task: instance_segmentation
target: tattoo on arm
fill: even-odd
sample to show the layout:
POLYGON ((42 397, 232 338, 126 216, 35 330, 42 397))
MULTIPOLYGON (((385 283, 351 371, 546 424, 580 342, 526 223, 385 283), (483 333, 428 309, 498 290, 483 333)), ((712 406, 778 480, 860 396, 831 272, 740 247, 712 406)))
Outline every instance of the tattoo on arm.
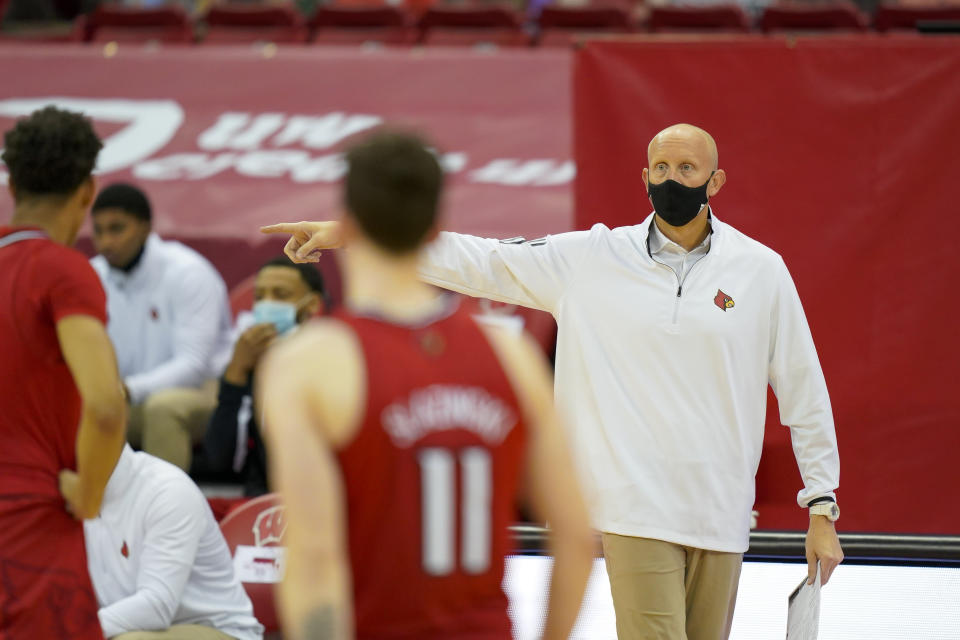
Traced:
POLYGON ((312 610, 304 619, 301 628, 301 636, 302 640, 331 640, 334 638, 335 626, 335 613, 332 605, 321 605, 312 610))

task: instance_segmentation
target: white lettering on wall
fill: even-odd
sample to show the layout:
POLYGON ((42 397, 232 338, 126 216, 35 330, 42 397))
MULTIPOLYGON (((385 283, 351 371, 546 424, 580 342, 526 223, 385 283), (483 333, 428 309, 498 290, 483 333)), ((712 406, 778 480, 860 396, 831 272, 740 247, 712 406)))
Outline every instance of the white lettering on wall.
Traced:
MULTIPOLYGON (((215 124, 198 136, 198 147, 207 150, 249 150, 253 156, 239 156, 235 166, 236 172, 249 177, 288 177, 300 183, 338 181, 347 170, 340 154, 312 158, 302 153, 263 152, 263 146, 281 147, 295 145, 312 149, 330 148, 351 136, 382 124, 383 120, 380 116, 334 112, 320 116, 298 115, 285 116, 279 113, 265 113, 257 115, 241 112, 228 112, 221 115, 215 124)), ((575 176, 574 162, 548 159, 525 160, 511 159, 496 159, 469 173, 470 182, 514 186, 549 186, 569 183, 575 176)), ((448 175, 458 173, 466 169, 469 157, 464 152, 450 152, 437 156, 448 175)), ((154 172, 152 166, 143 177, 154 172)))
POLYGON ((265 146, 270 138, 274 136, 269 142, 274 147, 297 145, 313 149, 322 149, 332 147, 350 136, 381 124, 383 120, 377 116, 361 114, 348 115, 340 112, 335 112, 321 116, 301 115, 292 115, 288 117, 281 113, 265 113, 254 116, 243 112, 228 112, 221 115, 214 125, 200 134, 197 141, 200 148, 209 151, 229 149, 238 150, 254 150, 265 146))
MULTIPOLYGON (((163 181, 210 179, 229 171, 249 178, 266 179, 288 179, 295 183, 334 183, 347 172, 342 153, 330 152, 314 155, 317 151, 334 147, 353 135, 376 127, 383 123, 383 117, 367 114, 351 114, 338 111, 324 114, 286 114, 278 112, 255 113, 232 111, 223 112, 196 139, 196 149, 159 157, 152 157, 170 143, 183 124, 185 117, 182 107, 173 100, 92 99, 54 96, 37 98, 15 98, 0 100, 0 115, 17 119, 49 104, 84 113, 93 120, 125 124, 122 128, 104 139, 104 147, 98 158, 97 173, 108 173, 131 168, 137 179, 163 181)), ((466 180, 474 183, 513 186, 548 186, 568 184, 576 174, 574 162, 549 159, 526 160, 506 158, 492 160, 466 174, 466 180)), ((469 156, 461 150, 437 154, 445 173, 456 174, 469 169, 469 156)), ((8 178, 0 163, 0 182, 8 178)))
POLYGON ((221 115, 217 122, 198 137, 198 145, 201 149, 208 150, 234 149, 239 150, 257 149, 284 124, 285 116, 280 113, 262 113, 251 120, 250 114, 244 113, 229 112, 221 115))
MULTIPOLYGON (((288 178, 298 183, 335 183, 345 175, 347 167, 342 154, 338 153, 315 156, 306 151, 290 149, 286 150, 256 150, 245 153, 229 152, 217 154, 197 153, 175 154, 142 162, 133 168, 133 173, 138 179, 163 181, 180 180, 204 180, 231 169, 241 175, 252 178, 288 178)), ((441 156, 440 163, 448 172, 460 170, 466 163, 466 154, 454 153, 441 156)))
POLYGON ((575 167, 572 161, 561 162, 547 159, 529 160, 525 161, 513 159, 494 159, 483 167, 470 172, 470 178, 472 182, 516 186, 543 186, 563 184, 571 181, 575 174, 575 167))
POLYGON ((203 153, 181 153, 146 161, 135 166, 132 173, 138 178, 146 180, 197 180, 206 179, 233 167, 238 154, 232 153, 226 153, 213 156, 203 153))
POLYGON ((284 146, 296 144, 313 149, 325 149, 335 145, 352 135, 377 126, 382 123, 382 119, 376 116, 359 114, 355 115, 348 115, 338 112, 319 117, 309 116, 291 116, 288 120, 285 127, 272 141, 273 146, 284 146))
POLYGON ((46 106, 53 105, 66 110, 82 112, 96 122, 126 123, 125 127, 104 139, 104 147, 99 155, 96 169, 98 173, 107 173, 125 169, 159 151, 169 143, 184 122, 184 111, 177 102, 170 100, 146 100, 92 99, 65 97, 44 97, 0 100, 0 116, 21 117, 46 106))

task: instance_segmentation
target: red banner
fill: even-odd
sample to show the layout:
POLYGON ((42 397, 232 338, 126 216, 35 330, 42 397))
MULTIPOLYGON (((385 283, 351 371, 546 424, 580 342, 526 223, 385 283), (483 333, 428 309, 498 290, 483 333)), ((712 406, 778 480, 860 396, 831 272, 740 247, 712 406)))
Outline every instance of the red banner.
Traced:
MULTIPOLYGON (((960 266, 954 231, 960 148, 960 41, 949 37, 762 38, 686 41, 676 39, 591 42, 576 55, 574 77, 577 229, 602 221, 610 226, 636 224, 651 211, 640 176, 649 140, 662 128, 679 121, 697 124, 715 135, 728 182, 712 204, 719 217, 782 254, 800 290, 832 396, 842 459, 840 498, 843 508, 842 529, 901 532, 960 533, 960 479, 955 458, 960 448, 960 407, 955 370, 960 359, 960 296, 956 295, 960 266)), ((764 459, 757 477, 760 528, 804 528, 805 513, 796 508, 795 495, 800 483, 786 429, 780 427, 774 402, 770 406, 764 459)))
MULTIPOLYGON (((296 47, 285 48, 199 47, 152 49, 132 46, 0 46, 0 129, 8 130, 16 117, 51 102, 89 113, 107 143, 99 162, 101 181, 132 180, 144 186, 155 206, 157 231, 206 249, 231 283, 256 268, 237 247, 258 246, 257 226, 275 220, 325 218, 336 214, 339 178, 345 170, 339 153, 350 136, 387 124, 420 129, 436 143, 451 183, 446 199, 447 228, 485 235, 541 235, 570 229, 572 221, 571 183, 574 176, 570 140, 570 54, 565 51, 504 50, 492 52, 452 49, 366 51, 360 48, 296 47)), ((11 203, 5 191, 0 197, 0 223, 9 220, 11 203)))

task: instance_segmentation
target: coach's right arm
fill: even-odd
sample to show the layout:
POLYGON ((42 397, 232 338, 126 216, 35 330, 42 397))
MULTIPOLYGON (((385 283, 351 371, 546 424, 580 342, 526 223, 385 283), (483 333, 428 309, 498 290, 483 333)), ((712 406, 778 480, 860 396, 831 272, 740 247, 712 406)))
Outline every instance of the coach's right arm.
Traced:
MULTIPOLYGON (((575 231, 528 241, 522 238, 500 240, 442 231, 429 246, 419 270, 420 277, 428 283, 475 297, 482 297, 554 313, 570 279, 576 275, 576 267, 589 259, 590 231, 575 231)), ((317 262, 321 251, 340 247, 342 241, 339 221, 305 221, 293 223, 279 223, 261 227, 261 233, 291 235, 283 251, 294 263, 317 262)))
POLYGON ((570 232, 530 241, 522 239, 500 240, 442 231, 429 247, 419 269, 420 278, 431 284, 476 297, 482 297, 554 313, 570 279, 576 275, 575 267, 587 258, 588 232, 570 232))

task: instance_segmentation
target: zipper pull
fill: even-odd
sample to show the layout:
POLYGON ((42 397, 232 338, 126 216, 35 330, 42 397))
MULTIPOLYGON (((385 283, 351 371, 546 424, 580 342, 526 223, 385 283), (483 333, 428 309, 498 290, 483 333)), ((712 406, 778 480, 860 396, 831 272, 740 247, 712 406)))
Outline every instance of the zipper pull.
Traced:
POLYGON ((677 293, 677 297, 679 298, 681 297, 682 289, 682 285, 679 285, 678 288, 677 293))

